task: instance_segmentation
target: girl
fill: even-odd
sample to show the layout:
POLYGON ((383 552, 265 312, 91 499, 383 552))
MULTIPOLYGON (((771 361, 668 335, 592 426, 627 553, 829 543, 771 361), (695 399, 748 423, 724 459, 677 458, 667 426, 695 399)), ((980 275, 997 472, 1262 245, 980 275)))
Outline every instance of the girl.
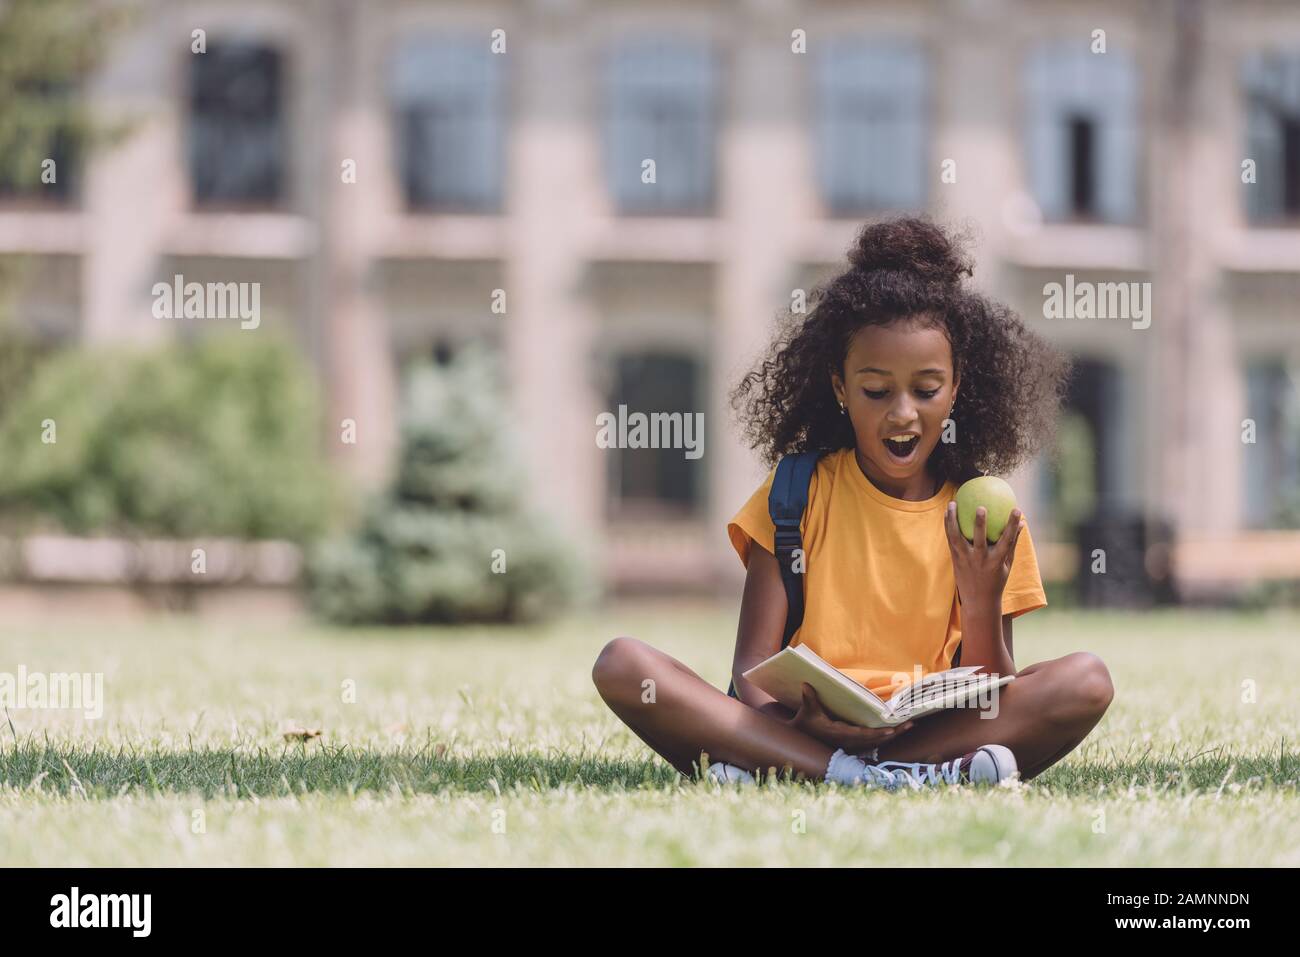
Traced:
POLYGON ((895 787, 1032 778, 1073 750, 1099 721, 1114 695, 1107 668, 1096 655, 1080 652, 1018 669, 1013 661, 1012 620, 1046 604, 1032 541, 1018 508, 996 543, 987 543, 985 509, 977 509, 973 545, 960 535, 954 498, 958 484, 981 473, 1009 473, 1048 441, 1062 396, 1069 362, 1006 309, 963 286, 972 269, 954 240, 927 220, 908 218, 863 227, 850 251, 848 269, 821 288, 807 317, 787 316, 787 329, 732 394, 750 442, 771 465, 791 451, 825 450, 813 476, 803 520, 805 618, 790 644, 803 644, 884 699, 916 675, 952 667, 960 647, 960 664, 1017 677, 997 692, 996 709, 950 709, 892 730, 858 728, 831 718, 807 684, 799 711, 791 713, 741 675, 779 650, 787 608, 766 504, 774 471, 728 524, 728 535, 747 571, 732 671, 738 699, 717 690, 682 663, 630 637, 616 638, 603 648, 592 675, 604 701, 642 740, 685 775, 707 754, 715 777, 746 780, 770 767, 843 784, 895 787), (653 701, 643 700, 646 679, 654 680, 653 701))

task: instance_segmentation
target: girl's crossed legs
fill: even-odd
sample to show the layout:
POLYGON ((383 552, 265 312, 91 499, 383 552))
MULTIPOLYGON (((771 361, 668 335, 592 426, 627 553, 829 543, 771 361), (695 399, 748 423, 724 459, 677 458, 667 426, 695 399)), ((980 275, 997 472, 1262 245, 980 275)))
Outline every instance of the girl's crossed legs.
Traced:
MULTIPOLYGON (((593 681, 608 706, 648 745, 682 773, 691 776, 702 755, 757 772, 789 766, 795 772, 817 780, 823 778, 834 748, 719 691, 677 660, 634 638, 618 637, 607 643, 594 665, 593 681)), ((955 709, 925 718, 898 739, 879 744, 879 760, 936 763, 960 757, 986 744, 1004 744, 1015 755, 1022 780, 1033 778, 1077 747, 1102 717, 1114 695, 1108 669, 1096 654, 1078 652, 1026 667, 997 692, 997 717, 989 718, 978 708, 955 709)))

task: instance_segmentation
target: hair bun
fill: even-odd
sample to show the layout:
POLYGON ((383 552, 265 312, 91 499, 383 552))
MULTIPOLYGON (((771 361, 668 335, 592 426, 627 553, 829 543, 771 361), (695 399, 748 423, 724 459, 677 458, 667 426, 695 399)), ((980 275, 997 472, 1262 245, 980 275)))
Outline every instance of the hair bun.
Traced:
POLYGON ((924 280, 957 283, 963 275, 972 275, 971 265, 960 246, 952 240, 935 224, 925 219, 909 217, 868 224, 859 231, 847 257, 854 268, 862 272, 892 271, 909 273, 924 280))

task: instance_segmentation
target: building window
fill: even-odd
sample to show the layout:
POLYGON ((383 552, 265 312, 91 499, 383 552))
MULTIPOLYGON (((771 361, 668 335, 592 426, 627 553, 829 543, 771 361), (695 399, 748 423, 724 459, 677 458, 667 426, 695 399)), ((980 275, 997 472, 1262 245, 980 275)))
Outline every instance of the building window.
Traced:
MULTIPOLYGON (((660 448, 607 448, 610 514, 626 518, 689 517, 703 508, 705 491, 702 456, 687 458, 688 448, 664 448, 669 442, 659 441, 660 448)), ((687 430, 686 416, 694 421, 703 410, 704 390, 701 364, 692 357, 662 353, 638 353, 617 357, 614 385, 607 408, 619 422, 627 421, 630 446, 636 421, 632 416, 638 412, 649 420, 652 413, 679 413, 681 429, 659 428, 661 438, 670 433, 700 444, 703 438, 693 423, 687 430)))
POLYGON ((1242 74, 1246 101, 1247 157, 1255 162, 1255 183, 1244 184, 1246 211, 1250 221, 1259 223, 1300 218, 1300 54, 1280 55, 1258 54, 1245 59, 1242 74))
POLYGON ((831 41, 817 57, 815 78, 817 111, 816 143, 818 180, 824 201, 833 214, 840 215, 918 207, 926 202, 928 163, 926 153, 926 69, 922 52, 913 48, 851 41, 831 41))
POLYGON ((1091 118, 1084 116, 1075 116, 1069 120, 1070 152, 1070 205, 1076 216, 1094 216, 1097 210, 1095 183, 1095 172, 1096 158, 1094 149, 1095 125, 1091 118))
POLYGON ((705 213, 714 206, 715 180, 716 73, 713 52, 703 44, 666 40, 644 40, 626 43, 613 52, 608 62, 608 85, 606 101, 607 175, 616 208, 622 213, 705 213), (654 183, 642 182, 647 159, 654 162, 654 183))
POLYGON ((283 70, 281 53, 270 47, 251 43, 224 41, 210 44, 206 54, 191 57, 191 83, 188 134, 189 160, 195 202, 200 205, 274 204, 282 198, 285 176, 286 137, 283 113, 283 70))
POLYGON ((1027 102, 1027 161, 1030 189, 1047 221, 1083 221, 1128 224, 1137 220, 1139 155, 1138 130, 1138 78, 1132 59, 1120 51, 1098 54, 1071 46, 1052 45, 1035 51, 1028 60, 1026 74, 1027 102))
POLYGON ((501 58, 492 54, 481 39, 442 38, 416 40, 399 49, 393 64, 391 85, 398 170, 407 208, 456 212, 494 212, 501 207, 503 168, 502 77, 501 58))
POLYGON ((1289 366, 1281 357, 1252 361, 1246 365, 1247 415, 1255 424, 1255 443, 1243 443, 1244 494, 1243 499, 1245 525, 1258 528, 1281 527, 1300 528, 1300 368, 1289 366))

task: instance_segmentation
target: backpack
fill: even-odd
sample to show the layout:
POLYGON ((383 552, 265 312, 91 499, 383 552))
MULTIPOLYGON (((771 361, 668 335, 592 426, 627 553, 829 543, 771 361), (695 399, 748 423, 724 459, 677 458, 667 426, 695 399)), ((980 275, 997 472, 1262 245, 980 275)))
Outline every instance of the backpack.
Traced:
MULTIPOLYGON (((801 625, 804 617, 804 595, 802 573, 794 571, 794 552, 803 549, 800 522, 808 501, 809 485, 818 460, 824 453, 820 451, 806 451, 783 456, 777 466, 768 498, 769 516, 775 527, 774 549, 787 599, 788 609, 781 645, 782 650, 787 647, 793 635, 801 625)), ((959 643, 951 667, 958 667, 961 655, 961 647, 959 643)), ((733 678, 727 692, 730 697, 737 698, 733 678)))

